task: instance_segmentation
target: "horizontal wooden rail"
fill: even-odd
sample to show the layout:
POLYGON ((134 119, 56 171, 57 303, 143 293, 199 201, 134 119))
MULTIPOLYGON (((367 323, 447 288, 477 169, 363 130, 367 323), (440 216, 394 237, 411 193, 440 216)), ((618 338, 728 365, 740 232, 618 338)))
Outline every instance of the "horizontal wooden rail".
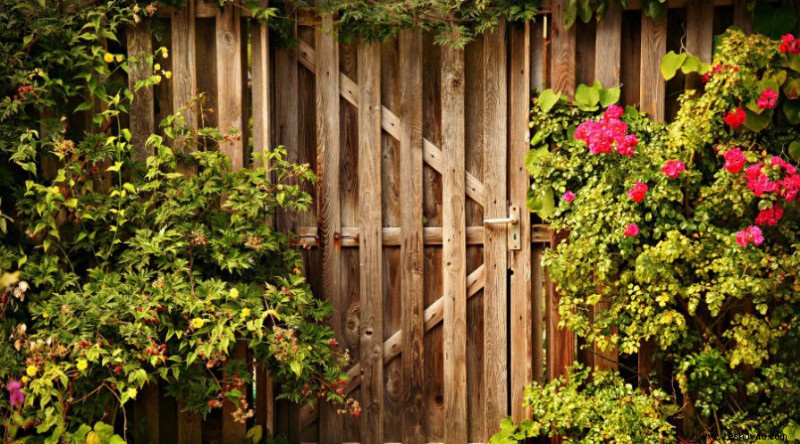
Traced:
MULTIPOLYGON (((342 247, 359 247, 360 227, 342 227, 339 240, 342 247)), ((319 239, 317 227, 299 227, 296 232, 299 237, 299 243, 309 247, 317 247, 319 239)), ((401 246, 402 232, 400 227, 383 227, 382 237, 384 246, 401 246)), ((423 236, 424 244, 432 246, 443 245, 443 227, 425 227, 423 236)), ((484 228, 473 226, 466 229, 466 235, 467 245, 484 245, 484 228)), ((550 238, 550 229, 545 225, 532 225, 532 243, 548 243, 550 238)))

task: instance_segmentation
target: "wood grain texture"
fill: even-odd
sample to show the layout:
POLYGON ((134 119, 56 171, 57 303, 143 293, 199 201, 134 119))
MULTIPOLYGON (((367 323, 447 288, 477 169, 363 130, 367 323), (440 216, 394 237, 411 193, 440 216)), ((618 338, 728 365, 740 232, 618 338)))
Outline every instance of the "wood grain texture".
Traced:
POLYGON ((510 398, 512 416, 517 422, 528 416, 528 410, 523 407, 524 387, 530 383, 533 377, 532 372, 531 291, 531 234, 530 213, 526 210, 527 192, 530 185, 530 177, 525 167, 524 157, 530 148, 529 110, 530 100, 530 23, 515 25, 510 30, 510 52, 508 109, 509 149, 508 185, 510 203, 521 208, 520 235, 520 250, 511 252, 509 265, 512 272, 510 286, 510 330, 511 364, 510 381, 511 393, 510 398))
POLYGON ((544 382, 544 370, 545 355, 544 340, 545 325, 544 318, 545 296, 545 276, 542 260, 545 249, 543 245, 539 244, 532 248, 532 262, 531 267, 532 283, 531 321, 532 335, 532 371, 533 381, 544 382))
MULTIPOLYGON (((144 87, 134 92, 133 102, 130 107, 130 119, 131 143, 134 149, 136 160, 143 162, 152 154, 152 149, 145 146, 146 139, 155 132, 155 122, 154 93, 152 87, 144 87)), ((143 20, 137 25, 127 28, 127 48, 128 56, 137 59, 129 64, 129 73, 128 78, 129 88, 133 90, 135 84, 139 81, 147 79, 151 74, 151 69, 148 65, 146 59, 153 53, 152 40, 149 20, 143 20)))
POLYGON ((381 77, 380 48, 378 44, 363 44, 358 51, 360 92, 359 97, 358 127, 359 131, 359 163, 358 170, 361 193, 359 203, 361 233, 359 246, 361 314, 360 332, 361 400, 363 411, 361 421, 361 442, 367 444, 383 443, 383 336, 382 237, 381 176, 381 160, 380 83, 381 77))
MULTIPOLYGON (((173 10, 171 23, 172 27, 171 39, 172 45, 171 55, 173 62, 172 70, 173 74, 172 82, 173 86, 173 109, 177 110, 185 106, 197 93, 196 54, 196 31, 194 14, 195 10, 195 2, 189 2, 182 8, 173 10)), ((183 114, 189 127, 196 127, 196 114, 188 110, 183 114)))
MULTIPOLYGON (((507 353, 508 347, 507 328, 508 319, 507 282, 508 270, 507 225, 495 224, 485 226, 484 261, 487 279, 484 291, 484 355, 485 423, 484 440, 494 434, 501 420, 508 415, 508 362, 507 353)), ((484 71, 485 75, 484 94, 484 150, 484 179, 487 190, 485 207, 485 218, 507 217, 508 213, 507 194, 507 146, 508 128, 506 116, 507 110, 507 85, 505 23, 501 22, 496 30, 486 34, 484 46, 484 71)))
POLYGON ((178 400, 178 407, 177 440, 178 444, 196 444, 201 442, 202 438, 202 419, 199 414, 186 411, 186 404, 185 400, 178 400))
MULTIPOLYGON (((255 154, 272 148, 270 141, 271 130, 270 93, 270 78, 269 53, 270 49, 269 34, 269 27, 266 23, 262 24, 253 23, 251 30, 252 86, 252 126, 253 148, 255 154)), ((262 0, 260 6, 267 7, 267 0, 262 0)))
POLYGON ((597 31, 595 42, 595 48, 594 79, 599 82, 606 88, 616 87, 620 85, 621 65, 622 9, 618 2, 612 1, 609 4, 609 8, 602 20, 597 23, 597 31))
POLYGON ((667 24, 666 15, 659 20, 654 20, 650 17, 642 16, 641 39, 640 91, 639 95, 640 109, 647 113, 649 117, 656 121, 663 121, 665 117, 665 82, 660 71, 661 60, 666 51, 666 36, 667 24))
POLYGON ((401 287, 403 342, 403 351, 401 364, 403 379, 403 443, 422 443, 425 439, 423 427, 424 356, 423 351, 424 327, 423 270, 422 183, 423 155, 422 115, 422 72, 421 35, 409 30, 401 30, 398 37, 400 69, 401 110, 399 114, 403 122, 403 127, 400 142, 400 188, 402 241, 401 250, 401 287))
POLYGON ((228 156, 234 169, 242 168, 245 164, 242 134, 244 130, 243 123, 243 100, 242 68, 240 8, 233 5, 218 10, 216 18, 216 34, 217 102, 216 111, 219 129, 228 137, 220 144, 220 151, 228 156))
POLYGON ((443 243, 444 333, 444 442, 467 442, 466 330, 467 302, 465 200, 466 196, 465 171, 464 60, 463 50, 443 45, 441 68, 442 149, 444 156, 443 181, 443 243))
POLYGON ((733 10, 734 18, 733 16, 734 25, 739 27, 747 34, 753 33, 752 17, 752 13, 747 10, 747 0, 733 0, 733 10))
MULTIPOLYGON (((572 364, 575 358, 575 338, 574 333, 568 330, 559 328, 560 316, 558 308, 560 296, 555 282, 550 279, 548 272, 546 279, 547 295, 546 299, 547 353, 548 380, 551 381, 560 376, 567 375, 567 367, 572 364)), ((566 241, 568 234, 564 231, 552 232, 550 248, 555 248, 561 243, 566 241)))
MULTIPOLYGON (((341 309, 343 305, 341 288, 340 219, 340 125, 339 94, 339 51, 338 44, 331 33, 333 21, 330 15, 322 18, 321 27, 316 30, 315 39, 317 52, 316 99, 316 125, 318 190, 317 195, 322 197, 318 202, 318 228, 320 233, 322 264, 321 280, 325 298, 335 307, 341 309)), ((321 444, 343 442, 343 421, 332 406, 324 402, 321 406, 321 444)), ((332 316, 331 326, 335 333, 340 333, 342 328, 339 316, 332 316)), ((345 339, 337 334, 337 340, 342 343, 345 339)))
MULTIPOLYGON (((700 0, 690 0, 687 6, 686 49, 688 53, 698 56, 704 62, 710 63, 712 58, 714 9, 714 5, 706 1, 700 0)), ((700 88, 702 84, 700 75, 695 74, 686 76, 686 89, 696 89, 700 88)))
POLYGON ((552 0, 552 8, 550 41, 552 62, 551 60, 550 67, 551 72, 550 77, 551 83, 554 90, 564 94, 571 99, 574 97, 574 91, 576 84, 575 54, 576 52, 576 28, 574 26, 567 30, 564 25, 564 13, 568 0, 552 0))

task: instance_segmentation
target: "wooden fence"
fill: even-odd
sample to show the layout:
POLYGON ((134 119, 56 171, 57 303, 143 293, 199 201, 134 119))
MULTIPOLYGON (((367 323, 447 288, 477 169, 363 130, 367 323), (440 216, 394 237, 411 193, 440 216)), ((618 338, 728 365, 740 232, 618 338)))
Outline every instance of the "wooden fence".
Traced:
MULTIPOLYGON (((320 177, 316 187, 308 189, 316 202, 312 212, 292 218, 281 215, 276 224, 301 234, 307 274, 315 293, 335 304, 331 327, 353 358, 347 391, 364 406, 361 418, 338 416, 330 406, 299 407, 276 401, 268 375, 259 368, 255 392, 256 423, 295 442, 448 442, 485 442, 505 415, 523 418, 522 389, 531 380, 557 377, 576 357, 599 366, 614 367, 615 353, 598 360, 590 347, 580 350, 572 333, 558 329, 557 294, 542 267, 542 253, 561 237, 533 221, 524 207, 529 179, 523 165, 529 137, 528 120, 531 91, 549 85, 571 96, 576 84, 600 81, 605 87, 621 85, 623 102, 638 105, 659 121, 675 114, 677 95, 697 79, 679 76, 667 83, 660 79, 659 66, 663 53, 683 47, 709 61, 713 35, 733 24, 748 27, 744 0, 670 1, 668 15, 658 22, 642 16, 640 3, 630 0, 626 11, 613 4, 604 20, 563 29, 563 0, 551 0, 535 23, 502 25, 461 50, 435 45, 431 36, 402 30, 398 38, 379 44, 348 45, 336 43, 330 18, 300 20, 293 31, 300 42, 293 48, 270 47, 269 31, 248 19, 246 10, 236 5, 220 9, 215 2, 190 1, 182 10, 165 11, 127 31, 128 54, 149 53, 157 46, 169 46, 172 81, 138 95, 130 117, 134 141, 140 148, 158 120, 204 90, 215 112, 208 124, 243 134, 222 146, 237 168, 247 167, 250 150, 286 145, 291 160, 310 163, 320 177), (488 223, 516 212, 518 224, 488 223)), ((144 425, 136 442, 233 442, 244 434, 245 426, 231 421, 229 405, 203 423, 151 388, 138 402, 136 419, 144 425)), ((646 352, 638 357, 643 371, 651 366, 646 352)), ((130 83, 146 74, 132 70, 130 83)))

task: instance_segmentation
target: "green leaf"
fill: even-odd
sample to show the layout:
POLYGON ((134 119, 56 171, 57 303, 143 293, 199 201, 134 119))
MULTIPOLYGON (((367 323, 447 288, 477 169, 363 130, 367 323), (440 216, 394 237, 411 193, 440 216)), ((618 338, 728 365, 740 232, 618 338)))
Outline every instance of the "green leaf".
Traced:
POLYGON ((619 101, 621 92, 620 87, 614 87, 609 89, 602 89, 600 92, 600 105, 604 108, 616 103, 619 101))
POLYGON ((664 15, 668 6, 660 0, 644 0, 643 7, 643 11, 645 16, 652 18, 654 20, 660 20, 664 15))
POLYGON ((796 99, 800 96, 800 78, 789 78, 782 86, 782 90, 786 97, 791 100, 796 99))
POLYGON ((568 0, 563 12, 564 27, 567 29, 571 28, 574 24, 577 16, 577 11, 578 7, 577 4, 577 0, 568 0))
POLYGON ((753 30, 758 33, 766 35, 774 39, 778 39, 784 34, 792 32, 794 30, 797 20, 795 9, 791 2, 781 2, 781 7, 774 7, 769 2, 763 1, 759 1, 755 6, 752 17, 753 30))
POLYGON ((538 215, 543 219, 546 219, 554 215, 555 211, 555 205, 553 189, 549 187, 542 189, 528 189, 528 195, 527 204, 530 211, 538 215))
POLYGON ((581 83, 577 88, 575 92, 575 103, 578 107, 580 109, 584 111, 595 111, 598 109, 598 105, 600 101, 600 95, 597 89, 581 83))
POLYGON ((755 132, 759 132, 764 129, 768 127, 772 120, 773 113, 772 109, 766 111, 761 114, 756 114, 748 109, 744 109, 747 115, 747 118, 745 122, 745 126, 749 129, 755 132))
POLYGON ((792 100, 784 102, 783 109, 785 115, 790 123, 794 125, 800 124, 800 101, 795 100, 792 100))
POLYGON ((591 19, 593 11, 592 10, 592 4, 591 0, 578 0, 578 14, 580 18, 584 23, 588 23, 591 19))
POLYGON ((685 74, 694 73, 703 74, 707 72, 710 68, 709 64, 704 62, 697 56, 687 56, 685 60, 681 66, 681 72, 685 74))
POLYGON ((669 51, 662 59, 660 68, 662 75, 665 80, 669 80, 673 78, 681 67, 687 58, 687 54, 685 53, 676 54, 674 51, 669 51))
POLYGON ((794 161, 800 163, 800 142, 796 141, 794 141, 789 145, 788 150, 789 154, 794 161))
POLYGON ((556 92, 551 89, 546 89, 539 95, 538 102, 540 108, 543 112, 547 113, 558 103, 561 98, 561 94, 556 92))
POLYGON ((786 62, 782 64, 796 72, 800 72, 800 55, 794 54, 788 54, 786 62))
POLYGON ((296 361, 292 361, 290 364, 290 368, 295 374, 298 379, 302 374, 303 370, 303 366, 301 362, 296 361))
POLYGON ((256 425, 248 430, 245 436, 249 439, 251 443, 260 443, 262 439, 263 435, 263 430, 260 425, 256 425))
POLYGON ((545 156, 549 153, 548 146, 544 145, 528 151, 525 156, 524 163, 529 173, 531 173, 533 168, 540 159, 545 156))

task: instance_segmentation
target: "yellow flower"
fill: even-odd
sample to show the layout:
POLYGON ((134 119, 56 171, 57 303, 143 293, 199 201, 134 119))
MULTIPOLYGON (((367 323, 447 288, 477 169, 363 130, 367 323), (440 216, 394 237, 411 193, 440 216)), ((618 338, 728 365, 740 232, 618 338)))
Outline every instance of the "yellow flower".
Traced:
POLYGON ((191 323, 192 327, 195 329, 199 329, 203 327, 205 322, 203 319, 199 318, 194 318, 191 323))
POLYGON ((136 388, 129 388, 128 393, 128 394, 131 399, 135 399, 138 394, 138 392, 136 388))
POLYGON ((300 275, 301 274, 301 270, 298 268, 294 268, 294 270, 293 270, 296 275, 300 275))
POLYGON ((230 298, 233 299, 237 299, 239 296, 239 292, 237 288, 232 288, 229 293, 230 298))
POLYGON ((110 53, 106 52, 103 57, 103 59, 105 62, 110 64, 111 63, 114 61, 114 55, 110 53))
POLYGON ((246 317, 250 316, 251 312, 252 311, 248 308, 244 308, 241 310, 241 314, 240 314, 242 318, 246 318, 246 317))
POLYGON ((33 365, 29 365, 26 370, 26 374, 31 378, 36 376, 38 372, 38 368, 37 367, 33 365))
POLYGON ((154 66, 154 70, 156 71, 160 71, 161 69, 161 65, 158 63, 157 62, 154 66))
POLYGON ((124 56, 121 54, 117 54, 115 58, 118 63, 120 63, 124 60, 124 56))
POLYGON ((26 375, 21 378, 21 382, 24 384, 27 384, 29 382, 30 378, 26 375))
POLYGON ((162 79, 162 78, 160 75, 156 75, 155 78, 157 84, 161 84, 160 83, 162 79))
POLYGON ((309 351, 313 350, 313 347, 312 346, 308 346, 307 348, 309 351))
POLYGON ((160 48, 162 53, 163 58, 167 59, 169 55, 166 47, 162 47, 160 48))
POLYGON ((46 312, 43 312, 42 315, 42 317, 46 319, 50 317, 50 314, 46 312))
POLYGON ((80 371, 82 372, 87 369, 88 365, 88 363, 86 359, 78 359, 76 364, 76 368, 80 371))
POLYGON ((164 74, 167 79, 171 79, 172 75, 172 72, 170 71, 166 71, 164 74))

